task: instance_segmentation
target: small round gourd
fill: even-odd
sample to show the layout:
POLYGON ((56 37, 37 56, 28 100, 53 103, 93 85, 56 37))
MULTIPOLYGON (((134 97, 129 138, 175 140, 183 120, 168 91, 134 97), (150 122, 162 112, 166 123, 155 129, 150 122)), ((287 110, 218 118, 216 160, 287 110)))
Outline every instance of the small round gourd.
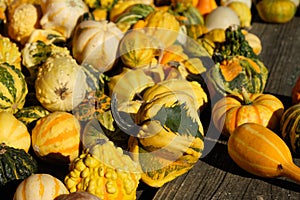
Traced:
POLYGON ((119 43, 123 36, 123 32, 117 27, 115 23, 104 20, 100 21, 90 20, 84 20, 76 26, 76 27, 72 41, 72 54, 75 59, 81 64, 88 63, 101 72, 107 71, 111 69, 115 61, 119 43))
POLYGON ((256 5, 256 9, 261 19, 266 22, 273 23, 285 23, 289 21, 294 17, 297 10, 297 5, 291 0, 261 0, 263 1, 259 1, 256 5))
POLYGON ((284 112, 280 122, 281 135, 282 137, 285 141, 291 148, 293 152, 299 155, 300 155, 300 130, 300 104, 298 103, 296 104, 295 104, 290 107, 284 112))
POLYGON ((87 87, 86 82, 86 75, 82 69, 71 56, 62 55, 58 54, 53 54, 52 56, 48 57, 41 67, 39 69, 35 82, 36 96, 38 101, 48 110, 52 112, 57 111, 70 111, 80 103, 84 99, 86 92, 87 87))
POLYGON ((58 164, 68 164, 72 161, 79 155, 80 143, 80 125, 78 121, 75 116, 67 112, 60 112, 56 111, 58 112, 53 112, 42 118, 38 120, 35 127, 33 128, 31 137, 32 141, 32 146, 35 154, 43 160, 47 162, 58 164))
POLYGON ((284 108, 283 103, 276 97, 270 94, 254 93, 256 94, 248 94, 245 90, 239 95, 228 95, 224 97, 217 101, 213 108, 212 113, 213 117, 213 121, 218 130, 227 136, 230 136, 237 127, 242 124, 249 122, 257 123, 269 128, 272 130, 276 130, 279 126, 280 120, 282 116, 284 108))
POLYGON ((21 182, 17 188, 14 195, 14 200, 52 200, 58 196, 64 194, 69 194, 69 192, 65 186, 62 181, 61 181, 57 178, 49 174, 43 173, 39 173, 37 174, 33 174, 21 182))

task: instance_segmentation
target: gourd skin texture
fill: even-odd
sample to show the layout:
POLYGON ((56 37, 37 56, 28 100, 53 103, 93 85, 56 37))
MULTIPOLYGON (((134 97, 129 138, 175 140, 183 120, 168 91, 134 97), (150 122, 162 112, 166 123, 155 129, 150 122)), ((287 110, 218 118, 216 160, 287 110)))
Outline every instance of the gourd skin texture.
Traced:
POLYGON ((15 117, 12 113, 5 112, 1 111, 3 112, 0 112, 0 141, 3 142, 9 146, 16 148, 26 150, 24 151, 28 152, 31 145, 31 140, 30 135, 25 124, 24 124, 15 117))
POLYGON ((17 188, 14 196, 13 200, 52 200, 58 196, 62 194, 69 194, 69 192, 65 186, 60 180, 49 174, 33 174, 21 182, 17 188))
POLYGON ((80 103, 84 99, 86 92, 87 85, 85 84, 86 77, 85 73, 72 57, 64 55, 55 54, 55 55, 48 57, 42 67, 40 67, 35 82, 36 96, 39 101, 44 107, 50 111, 70 111, 80 103))
POLYGON ((299 177, 300 168, 293 163, 292 156, 290 151, 288 147, 282 139, 275 133, 269 129, 261 125, 254 123, 246 123, 239 126, 229 138, 228 143, 228 152, 230 156, 234 161, 238 165, 245 170, 255 175, 263 177, 272 178, 282 176, 288 177, 300 183, 300 175, 299 177))

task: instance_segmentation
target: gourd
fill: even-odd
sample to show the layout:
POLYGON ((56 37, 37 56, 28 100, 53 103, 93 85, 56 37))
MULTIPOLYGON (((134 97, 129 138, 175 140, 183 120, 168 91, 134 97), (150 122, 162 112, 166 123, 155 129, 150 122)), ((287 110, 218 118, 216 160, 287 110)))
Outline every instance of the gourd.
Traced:
POLYGON ((240 2, 245 3, 250 9, 252 6, 252 0, 221 0, 220 3, 221 6, 226 6, 231 3, 234 2, 240 2))
POLYGON ((114 143, 107 138, 99 126, 98 122, 94 119, 88 123, 83 132, 83 144, 86 149, 70 164, 70 172, 65 177, 64 181, 66 186, 71 193, 78 191, 86 191, 97 196, 101 199, 136 199, 136 192, 140 178, 140 170, 137 163, 133 162, 129 156, 123 152, 122 148, 114 146, 114 143), (92 143, 86 143, 86 141, 92 141, 92 143), (92 136, 92 140, 88 138, 92 136))
POLYGON ((296 81, 293 86, 291 94, 292 99, 292 103, 293 105, 299 103, 300 103, 300 77, 299 75, 296 81))
POLYGON ((205 18, 205 24, 208 30, 210 31, 210 30, 218 28, 227 29, 229 26, 236 25, 240 26, 240 20, 237 14, 230 8, 226 6, 218 6, 218 7, 211 11, 205 18))
POLYGON ((136 23, 140 20, 142 20, 149 14, 155 10, 154 6, 147 4, 143 4, 135 4, 130 6, 119 15, 114 21, 119 28, 124 32, 128 30, 136 23))
POLYGON ((137 68, 144 67, 152 62, 154 58, 157 54, 157 51, 159 51, 159 46, 157 42, 146 34, 141 31, 139 31, 133 30, 126 33, 126 34, 122 39, 120 42, 119 49, 119 53, 122 61, 127 67, 132 68, 137 68))
POLYGON ((111 102, 110 97, 102 92, 96 91, 92 92, 90 92, 84 100, 77 106, 72 110, 72 114, 81 122, 86 122, 94 118, 97 118, 98 115, 104 115, 109 109, 110 111, 110 104, 111 102))
MULTIPOLYGON (((179 176, 190 170, 195 164, 201 155, 203 147, 203 128, 195 106, 196 100, 186 92, 182 91, 169 91, 157 96, 153 99, 145 99, 134 118, 136 124, 122 124, 129 129, 124 131, 131 134, 128 143, 133 160, 140 164, 142 171, 142 181, 152 187, 160 187, 179 176)), ((116 112, 115 119, 117 123, 123 123, 116 112)))
POLYGON ((99 200, 101 199, 96 196, 88 192, 82 191, 77 191, 79 192, 75 192, 68 194, 63 194, 58 196, 53 200, 99 200))
POLYGON ((28 70, 29 74, 30 75, 26 77, 26 80, 27 84, 32 85, 34 86, 34 82, 35 82, 38 71, 38 68, 45 62, 47 58, 54 54, 58 54, 56 53, 63 54, 67 56, 71 55, 70 54, 70 51, 65 47, 55 46, 57 45, 52 44, 48 44, 43 41, 39 39, 37 40, 39 41, 31 42, 27 42, 22 49, 21 53, 22 59, 22 65, 28 70))
POLYGON ((0 111, 0 140, 1 144, 3 142, 7 145, 15 148, 22 149, 26 152, 28 152, 31 145, 31 140, 30 135, 27 128, 25 124, 24 124, 20 121, 11 113, 2 111, 1 113, 0 111))
POLYGON ((25 77, 21 71, 14 66, 7 63, 0 63, 0 91, 1 96, 0 101, 0 111, 4 111, 8 112, 15 113, 24 106, 25 102, 25 98, 28 92, 27 84, 25 80, 25 77))
POLYGON ((80 103, 84 99, 86 92, 87 86, 85 82, 86 76, 82 69, 71 56, 64 55, 58 54, 54 54, 47 58, 46 60, 38 70, 37 76, 35 82, 36 97, 43 107, 52 112, 55 111, 70 111, 80 103))
POLYGON ((41 15, 41 11, 39 7, 29 1, 28 2, 24 1, 14 1, 9 5, 8 12, 8 33, 9 37, 13 39, 23 45, 26 43, 33 30, 37 28, 39 28, 39 22, 41 15))
POLYGON ((291 148, 292 152, 298 155, 300 154, 300 148, 299 150, 300 145, 299 134, 299 120, 300 112, 299 107, 300 109, 300 104, 297 103, 288 108, 283 114, 280 123, 280 129, 281 135, 283 139, 291 148))
POLYGON ((271 23, 285 23, 291 20, 294 16, 297 10, 297 6, 293 1, 289 0, 263 0, 256 3, 256 10, 257 10, 260 17, 263 21, 271 23))
POLYGON ((203 16, 206 15, 207 15, 217 8, 218 6, 215 0, 198 0, 198 5, 197 3, 196 7, 203 16))
POLYGON ((31 137, 32 145, 34 151, 36 155, 44 161, 56 164, 68 164, 74 160, 79 154, 80 150, 80 125, 78 121, 75 116, 67 112, 61 112, 57 111, 51 113, 46 116, 41 118, 37 121, 35 126, 32 131, 31 137))
POLYGON ((216 102, 213 107, 212 112, 213 123, 214 123, 218 130, 227 136, 230 136, 239 125, 249 122, 257 123, 269 128, 270 129, 275 131, 275 130, 279 129, 279 124, 284 110, 284 106, 282 102, 276 97, 270 94, 261 94, 263 93, 250 94, 243 89, 241 95, 227 95, 216 102))
POLYGON ((251 25, 252 15, 251 10, 247 5, 246 3, 242 2, 240 2, 234 1, 230 3, 226 6, 234 10, 234 12, 236 12, 239 18, 240 22, 240 26, 243 28, 249 28, 251 25))
POLYGON ((52 200, 58 196, 64 194, 69 194, 69 193, 62 181, 61 181, 57 178, 49 174, 43 173, 36 173, 28 177, 20 183, 15 192, 13 200, 30 200, 34 199, 37 200, 52 200))
POLYGON ((228 153, 235 163, 243 169, 247 171, 252 174, 262 177, 269 178, 273 178, 281 176, 287 177, 300 183, 300 168, 294 164, 291 153, 288 147, 285 143, 276 133, 265 127, 259 124, 253 123, 246 123, 238 127, 229 138, 228 143, 228 153))
POLYGON ((262 50, 262 46, 261 41, 259 37, 253 33, 247 32, 245 32, 244 35, 245 35, 245 39, 248 43, 249 45, 252 49, 255 54, 258 55, 260 54, 262 50))
POLYGON ((18 47, 16 43, 12 41, 11 40, 9 37, 7 37, 0 35, 0 63, 6 62, 11 65, 12 65, 21 70, 21 54, 18 47))
POLYGON ((241 93, 241 87, 243 87, 250 93, 263 93, 267 81, 268 75, 268 70, 264 64, 258 59, 253 59, 242 56, 233 56, 227 58, 219 63, 217 62, 213 67, 208 70, 207 74, 209 82, 212 84, 211 89, 216 91, 216 94, 222 95, 229 94, 237 94, 241 93))
POLYGON ((217 45, 216 46, 212 59, 216 62, 220 62, 227 58, 238 55, 253 59, 259 59, 258 55, 254 52, 254 50, 247 40, 246 39, 246 32, 242 30, 243 29, 239 26, 233 25, 234 26, 229 26, 225 31, 225 41, 224 41, 217 45))
POLYGON ((24 179, 37 172, 38 168, 38 164, 36 160, 28 153, 24 151, 24 149, 15 148, 7 145, 5 143, 1 143, 0 146, 0 188, 4 188, 5 186, 10 184, 16 181, 21 181, 24 179))
POLYGON ((46 0, 44 6, 43 11, 43 15, 40 21, 41 27, 44 29, 49 29, 54 30, 61 33, 65 38, 70 38, 80 16, 89 11, 87 5, 81 0, 46 0))
POLYGON ((39 41, 41 41, 47 45, 52 44, 66 44, 66 38, 59 32, 55 30, 49 29, 34 29, 31 33, 27 41, 27 43, 33 43, 39 41))
POLYGON ((104 20, 100 21, 88 20, 84 20, 75 27, 74 34, 72 41, 72 54, 76 61, 80 64, 88 63, 101 72, 105 72, 110 70, 113 66, 116 59, 118 47, 120 41, 123 36, 123 32, 117 27, 115 23, 104 20))
POLYGON ((27 129, 31 131, 34 126, 35 126, 37 120, 49 114, 50 112, 41 106, 39 105, 31 105, 33 106, 28 106, 24 107, 21 109, 16 113, 14 115, 18 120, 22 122, 26 125, 27 129))
POLYGON ((191 4, 190 4, 183 2, 174 2, 176 3, 172 3, 168 10, 168 12, 172 13, 177 19, 180 23, 182 25, 188 25, 195 24, 204 25, 204 18, 203 16, 197 8, 191 4))
POLYGON ((143 20, 138 21, 134 26, 133 28, 144 28, 145 33, 151 37, 153 37, 160 41, 162 47, 167 47, 173 44, 176 40, 179 34, 180 26, 180 25, 176 17, 167 11, 161 10, 157 10, 153 12, 152 12, 143 20))

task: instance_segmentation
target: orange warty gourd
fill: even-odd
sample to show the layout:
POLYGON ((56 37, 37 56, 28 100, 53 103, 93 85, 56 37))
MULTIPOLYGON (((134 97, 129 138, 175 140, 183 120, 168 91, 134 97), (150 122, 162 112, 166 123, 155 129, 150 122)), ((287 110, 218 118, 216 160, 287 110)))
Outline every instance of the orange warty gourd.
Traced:
POLYGON ((75 116, 67 112, 57 111, 52 113, 51 113, 44 117, 39 119, 36 124, 32 131, 32 146, 34 151, 37 156, 46 161, 51 162, 58 164, 68 164, 72 161, 79 155, 80 143, 80 126, 79 122, 75 117, 75 116))
POLYGON ((247 92, 244 90, 241 95, 228 95, 224 97, 217 101, 213 108, 212 112, 213 117, 213 121, 218 130, 222 132, 226 136, 230 136, 235 129, 240 125, 249 122, 257 123, 274 130, 279 127, 281 116, 283 115, 284 107, 283 103, 279 99, 273 95, 269 94, 257 93, 252 94, 247 92))
POLYGON ((245 123, 236 128, 232 135, 229 137, 228 144, 228 153, 235 163, 243 169, 247 171, 252 174, 262 177, 270 178, 281 177, 287 177, 299 183, 300 183, 300 169, 297 165, 293 163, 291 152, 285 142, 275 133, 269 129, 259 124, 253 123, 245 123))

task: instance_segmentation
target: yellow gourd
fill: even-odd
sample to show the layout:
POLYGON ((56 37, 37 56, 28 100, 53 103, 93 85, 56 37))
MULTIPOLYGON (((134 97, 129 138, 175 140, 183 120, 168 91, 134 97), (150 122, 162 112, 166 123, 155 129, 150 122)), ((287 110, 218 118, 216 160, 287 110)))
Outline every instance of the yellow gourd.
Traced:
POLYGON ((299 183, 300 183, 300 168, 295 164, 293 162, 291 153, 288 147, 282 139, 275 133, 269 129, 261 125, 254 123, 245 123, 237 128, 229 138, 228 143, 228 152, 231 157, 235 162, 239 166, 250 173, 262 177, 272 178, 282 176, 287 177, 299 183))

